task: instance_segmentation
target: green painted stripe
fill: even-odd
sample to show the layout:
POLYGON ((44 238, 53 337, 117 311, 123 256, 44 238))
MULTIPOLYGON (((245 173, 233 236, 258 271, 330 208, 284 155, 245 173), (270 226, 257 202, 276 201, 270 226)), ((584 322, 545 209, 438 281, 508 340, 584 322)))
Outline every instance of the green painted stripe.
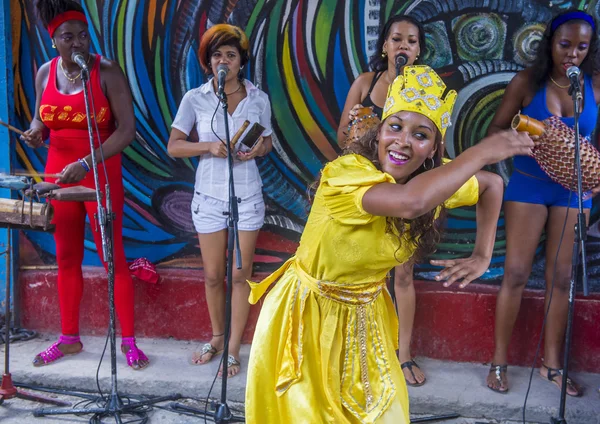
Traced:
POLYGON ((95 0, 86 0, 85 2, 86 8, 88 12, 92 19, 93 25, 96 28, 97 32, 101 32, 99 15, 98 14, 97 6, 98 2, 95 0))
POLYGON ((123 1, 118 8, 116 26, 117 24, 117 31, 116 40, 122 41, 117 44, 117 55, 119 63, 123 66, 126 63, 123 43, 125 40, 124 31, 124 27, 125 17, 127 6, 128 1, 123 1))
POLYGON ((256 23, 261 11, 263 10, 264 6, 265 0, 261 0, 257 2, 257 3, 254 7, 253 11, 246 26, 245 30, 247 35, 250 36, 255 29, 254 26, 255 28, 256 23))
POLYGON ((168 105, 164 91, 164 87, 161 69, 162 69, 161 58, 161 37, 158 35, 155 53, 154 74, 155 88, 158 101, 161 110, 163 114, 164 121, 167 127, 170 128, 172 124, 172 118, 169 110, 168 105))
POLYGON ((313 41, 316 52, 317 62, 323 76, 326 77, 327 63, 330 57, 331 35, 333 27, 332 22, 334 22, 335 13, 338 2, 337 0, 323 0, 320 4, 318 8, 316 20, 314 27, 315 29, 313 41))
POLYGON ((133 148, 129 145, 123 152, 127 157, 136 163, 136 166, 141 167, 146 170, 162 177, 168 178, 172 177, 170 173, 162 170, 156 165, 149 161, 141 155, 133 148))

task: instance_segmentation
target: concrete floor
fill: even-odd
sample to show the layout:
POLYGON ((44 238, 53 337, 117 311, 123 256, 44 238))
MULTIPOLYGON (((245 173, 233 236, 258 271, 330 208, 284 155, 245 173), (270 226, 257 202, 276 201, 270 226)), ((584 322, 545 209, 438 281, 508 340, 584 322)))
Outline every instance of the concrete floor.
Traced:
MULTIPOLYGON (((412 417, 453 413, 459 413, 461 418, 442 422, 471 424, 484 423, 521 423, 524 397, 527 389, 530 369, 515 367, 509 368, 511 391, 505 395, 493 393, 484 384, 488 366, 480 364, 448 362, 419 358, 419 362, 429 381, 423 387, 409 388, 412 417)), ((180 402, 203 408, 200 399, 206 398, 218 368, 218 360, 203 366, 193 366, 188 362, 192 352, 200 347, 198 343, 158 339, 141 339, 137 342, 150 358, 152 364, 144 371, 135 371, 127 367, 123 355, 117 352, 118 393, 156 396, 179 393, 186 398, 180 402)), ((84 337, 84 353, 65 358, 50 366, 35 368, 30 363, 36 353, 46 348, 57 337, 53 335, 11 345, 11 371, 14 381, 29 384, 97 392, 95 375, 106 339, 97 337, 84 337)), ((577 373, 572 376, 588 390, 582 398, 567 398, 567 419, 570 424, 600 424, 600 398, 596 389, 600 386, 600 375, 577 373)), ((560 391, 553 385, 543 380, 535 369, 525 419, 529 423, 548 423, 551 415, 556 415, 560 391)), ((19 399, 9 399, 0 408, 0 423, 19 424, 35 422, 52 423, 87 423, 90 418, 70 415, 53 418, 36 418, 31 414, 34 409, 46 406, 19 399)), ((249 345, 242 348, 242 373, 228 380, 228 404, 233 408, 243 409, 246 374, 245 369, 249 352, 249 345)), ((202 418, 182 415, 156 408, 150 412, 150 422, 169 423, 203 422, 202 418)), ((105 392, 110 386, 110 359, 105 355, 99 374, 100 385, 105 392)), ((219 398, 221 386, 220 379, 216 379, 211 398, 219 398)), ((75 401, 80 400, 60 395, 60 399, 75 401)), ((111 418, 102 422, 115 422, 111 418)), ((166 407, 170 402, 159 404, 166 407)), ((3 357, 4 345, 0 349, 3 357)))

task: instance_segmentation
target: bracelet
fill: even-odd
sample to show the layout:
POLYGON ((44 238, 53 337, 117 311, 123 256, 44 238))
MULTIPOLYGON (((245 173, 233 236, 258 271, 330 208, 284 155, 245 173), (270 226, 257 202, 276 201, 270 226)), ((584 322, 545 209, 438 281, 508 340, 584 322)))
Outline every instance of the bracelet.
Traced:
POLYGON ((85 160, 84 158, 79 158, 78 161, 87 173, 88 172, 90 171, 90 167, 89 166, 85 160))

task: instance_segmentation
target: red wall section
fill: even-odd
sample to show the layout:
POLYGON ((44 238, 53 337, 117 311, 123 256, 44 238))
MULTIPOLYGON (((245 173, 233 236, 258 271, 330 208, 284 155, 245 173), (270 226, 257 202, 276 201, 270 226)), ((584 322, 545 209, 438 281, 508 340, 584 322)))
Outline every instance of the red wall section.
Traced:
MULTIPOLYGON (((446 289, 436 282, 416 282, 417 294, 417 310, 413 340, 413 354, 446 360, 473 362, 488 362, 493 351, 493 325, 497 287, 475 284, 462 291, 446 289)), ((212 332, 205 302, 202 270, 159 269, 163 279, 156 285, 136 281, 136 336, 141 337, 153 337, 208 341, 212 332)), ((20 271, 21 314, 23 327, 44 332, 60 332, 58 301, 56 289, 56 271, 28 271, 20 271)), ((572 365, 573 369, 600 372, 600 294, 587 298, 577 297, 573 338, 572 365)), ((526 290, 510 348, 510 364, 530 366, 537 346, 543 315, 543 292, 526 290)), ((105 335, 108 322, 106 277, 103 269, 86 267, 84 297, 82 304, 81 334, 105 335)), ((252 307, 244 339, 245 344, 251 342, 260 307, 256 305, 252 307)), ((267 274, 258 274, 253 279, 258 280, 267 274)))

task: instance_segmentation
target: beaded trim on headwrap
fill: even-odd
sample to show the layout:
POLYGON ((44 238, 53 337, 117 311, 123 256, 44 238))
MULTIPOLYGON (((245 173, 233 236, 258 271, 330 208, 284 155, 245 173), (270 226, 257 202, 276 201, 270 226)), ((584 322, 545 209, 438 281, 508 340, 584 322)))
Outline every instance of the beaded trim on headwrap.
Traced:
POLYGON ((442 96, 446 90, 446 85, 431 67, 424 65, 404 66, 403 75, 399 75, 389 87, 387 99, 383 111, 382 120, 395 113, 402 111, 416 112, 429 118, 439 130, 443 137, 446 130, 451 124, 450 118, 457 94, 455 90, 450 90, 442 100, 442 96))
POLYGON ((51 37, 53 37, 54 33, 58 27, 67 21, 73 20, 77 20, 82 22, 87 25, 88 23, 87 19, 84 13, 75 10, 71 10, 60 14, 55 17, 48 25, 47 29, 51 37))

